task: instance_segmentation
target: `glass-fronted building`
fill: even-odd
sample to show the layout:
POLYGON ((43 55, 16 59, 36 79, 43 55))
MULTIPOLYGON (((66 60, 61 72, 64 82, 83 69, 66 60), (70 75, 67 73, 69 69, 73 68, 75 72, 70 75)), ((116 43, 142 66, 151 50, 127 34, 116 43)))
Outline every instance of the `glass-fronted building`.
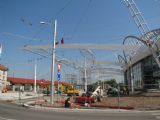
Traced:
POLYGON ((141 37, 140 38, 135 36, 128 36, 124 39, 123 44, 126 45, 133 45, 138 46, 138 48, 131 52, 125 51, 123 51, 123 55, 121 57, 126 65, 124 68, 124 82, 131 90, 131 88, 138 89, 160 89, 160 68, 155 60, 155 57, 159 59, 160 59, 160 28, 156 29, 155 29, 147 33, 141 37), (154 54, 154 58, 153 56, 154 54))
POLYGON ((124 76, 125 84, 129 86, 130 89, 131 87, 131 82, 133 79, 133 83, 134 89, 160 89, 160 69, 154 59, 152 55, 151 55, 149 56, 148 56, 141 60, 129 66, 126 70, 124 74, 124 76))

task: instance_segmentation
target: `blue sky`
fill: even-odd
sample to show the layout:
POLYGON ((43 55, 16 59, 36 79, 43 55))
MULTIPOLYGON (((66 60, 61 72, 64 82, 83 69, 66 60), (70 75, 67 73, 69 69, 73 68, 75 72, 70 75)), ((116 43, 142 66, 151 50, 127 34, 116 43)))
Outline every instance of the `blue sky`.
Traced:
MULTIPOLYGON (((122 0, 13 0, 0 0, 0 42, 3 46, 3 51, 1 59, 1 63, 9 68, 9 76, 22 77, 33 78, 33 73, 34 69, 33 62, 28 64, 28 60, 38 58, 39 56, 19 50, 19 48, 27 44, 37 45, 42 44, 49 44, 52 42, 53 34, 53 28, 49 26, 44 26, 40 25, 40 21, 44 21, 51 22, 56 18, 58 22, 58 34, 57 39, 59 40, 63 37, 66 44, 73 43, 86 43, 105 44, 110 43, 117 44, 121 44, 125 36, 130 35, 135 35, 140 36, 139 32, 131 17, 129 12, 126 6, 122 0), (38 40, 30 40, 26 38, 34 38, 38 40), (18 36, 26 37, 24 38, 20 37, 18 36)), ((160 27, 160 18, 159 14, 160 10, 160 0, 135 0, 136 4, 142 12, 151 30, 160 27)), ((49 79, 50 77, 50 60, 44 59, 38 62, 38 78, 40 79, 44 78, 49 79)), ((102 60, 115 61, 117 60, 114 54, 106 51, 94 51, 97 60, 102 60)), ((60 50, 56 52, 62 56, 69 58, 77 59, 82 60, 83 58, 78 51, 72 50, 60 50)), ((69 68, 65 71, 73 71, 72 68, 69 68)))

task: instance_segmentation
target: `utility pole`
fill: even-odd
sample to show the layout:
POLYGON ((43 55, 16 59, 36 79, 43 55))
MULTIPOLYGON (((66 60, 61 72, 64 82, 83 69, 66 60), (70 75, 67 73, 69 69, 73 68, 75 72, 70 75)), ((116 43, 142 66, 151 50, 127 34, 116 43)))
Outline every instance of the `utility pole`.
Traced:
POLYGON ((55 60, 55 56, 56 52, 55 54, 56 49, 55 51, 56 45, 56 41, 57 27, 57 21, 56 19, 54 25, 53 23, 43 22, 39 22, 42 24, 47 24, 51 26, 51 28, 52 26, 54 30, 53 39, 52 48, 51 52, 52 50, 51 58, 52 56, 51 61, 52 59, 51 68, 51 88, 50 92, 51 90, 50 102, 51 106, 53 104, 54 92, 54 72, 55 60))
POLYGON ((52 53, 52 60, 51 73, 51 95, 50 100, 51 106, 53 104, 54 92, 54 73, 55 59, 55 47, 56 43, 55 45, 56 37, 57 24, 57 20, 55 20, 55 23, 53 27, 54 27, 54 33, 53 40, 52 53))

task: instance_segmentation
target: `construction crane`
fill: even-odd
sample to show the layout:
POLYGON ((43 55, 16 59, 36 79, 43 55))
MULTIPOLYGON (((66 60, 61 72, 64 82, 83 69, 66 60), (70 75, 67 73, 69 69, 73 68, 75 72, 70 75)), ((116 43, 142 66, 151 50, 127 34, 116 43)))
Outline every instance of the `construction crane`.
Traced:
POLYGON ((144 18, 142 14, 138 8, 135 2, 133 1, 135 0, 124 0, 125 3, 129 10, 131 15, 133 18, 136 25, 137 26, 142 37, 141 36, 140 41, 144 43, 149 49, 155 60, 159 67, 160 69, 160 64, 159 55, 160 57, 159 53, 159 49, 154 49, 157 48, 155 41, 152 40, 152 38, 156 36, 155 35, 152 31, 151 32, 147 24, 145 19, 144 18))

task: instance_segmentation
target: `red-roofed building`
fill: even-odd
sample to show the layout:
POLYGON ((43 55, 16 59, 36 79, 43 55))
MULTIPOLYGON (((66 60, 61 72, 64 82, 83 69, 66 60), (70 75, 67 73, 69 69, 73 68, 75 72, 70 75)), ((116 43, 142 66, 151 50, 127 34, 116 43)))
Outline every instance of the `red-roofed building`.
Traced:
POLYGON ((8 68, 1 64, 0 65, 0 90, 1 92, 3 88, 6 88, 7 82, 7 76, 8 68))
MULTIPOLYGON (((23 91, 24 91, 28 90, 26 91, 33 91, 34 83, 34 79, 22 78, 9 77, 8 76, 7 81, 10 82, 10 89, 14 91, 20 90, 19 89, 20 86, 23 91)), ((36 81, 37 85, 37 90, 40 90, 41 88, 45 89, 43 88, 49 88, 51 84, 51 81, 42 79, 43 80, 38 80, 36 81)), ((67 83, 63 82, 59 82, 59 85, 64 86, 70 85, 67 83)), ((55 81, 56 82, 54 82, 56 89, 58 85, 58 81, 55 81)))

